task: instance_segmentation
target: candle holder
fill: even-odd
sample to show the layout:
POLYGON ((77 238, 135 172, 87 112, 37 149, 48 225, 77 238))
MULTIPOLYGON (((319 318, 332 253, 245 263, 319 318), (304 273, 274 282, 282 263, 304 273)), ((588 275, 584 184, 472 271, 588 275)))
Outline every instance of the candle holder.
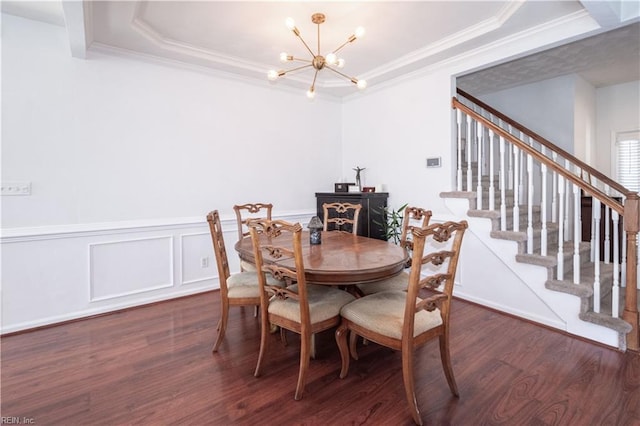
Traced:
POLYGON ((321 244, 321 232, 323 228, 323 224, 321 220, 320 220, 318 216, 313 216, 308 225, 310 232, 310 245, 317 245, 321 244))

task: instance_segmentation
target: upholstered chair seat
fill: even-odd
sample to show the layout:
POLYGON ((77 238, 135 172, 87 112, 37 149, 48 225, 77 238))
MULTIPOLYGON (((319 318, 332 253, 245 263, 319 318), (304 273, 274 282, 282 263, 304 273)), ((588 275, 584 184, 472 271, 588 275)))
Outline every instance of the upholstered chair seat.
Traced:
MULTIPOLYGON (((403 323, 407 294, 402 290, 380 292, 356 300, 342 308, 341 315, 352 323, 369 329, 378 334, 396 339, 402 339, 403 323)), ((431 312, 423 310, 416 313, 414 321, 414 337, 442 324, 441 310, 437 309, 431 312)), ((420 303, 423 299, 417 298, 415 303, 420 303)))
MULTIPOLYGON (((227 294, 229 298, 255 298, 259 299, 260 295, 260 288, 258 284, 258 272, 245 271, 243 272, 231 274, 227 280, 228 292, 227 294)), ((271 276, 267 276, 268 285, 283 286, 283 282, 278 280, 271 276)))
MULTIPOLYGON (((327 286, 307 284, 307 299, 309 306, 309 314, 311 324, 316 324, 335 317, 339 315, 342 306, 354 300, 354 296, 347 292, 327 286)), ((283 300, 275 298, 270 303, 268 309, 269 313, 298 323, 302 322, 299 301, 289 298, 283 300)), ((299 292, 296 284, 288 288, 295 293, 299 292)))
POLYGON ((364 284, 357 285, 362 294, 367 295, 374 294, 382 291, 397 290, 402 291, 406 291, 408 286, 409 278, 409 273, 406 271, 404 271, 399 274, 390 278, 375 282, 364 284))

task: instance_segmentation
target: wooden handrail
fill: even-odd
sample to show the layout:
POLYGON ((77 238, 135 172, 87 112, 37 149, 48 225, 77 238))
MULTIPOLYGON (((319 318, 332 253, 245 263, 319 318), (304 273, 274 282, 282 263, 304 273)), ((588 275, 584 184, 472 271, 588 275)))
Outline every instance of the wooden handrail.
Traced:
POLYGON ((632 192, 617 182, 605 175, 601 172, 585 163, 569 153, 563 150, 546 139, 519 123, 476 98, 461 89, 457 89, 457 93, 473 102, 508 124, 534 139, 542 145, 551 150, 560 154, 563 158, 568 159, 574 164, 587 171, 591 175, 596 177, 605 184, 627 197, 632 192))
MULTIPOLYGON (((465 112, 467 115, 472 116, 478 121, 482 122, 484 126, 490 128, 496 133, 505 138, 538 161, 546 165, 587 192, 594 196, 603 203, 621 215, 624 215, 624 207, 622 203, 614 199, 599 189, 570 172, 563 167, 548 158, 525 142, 514 136, 459 101, 453 97, 452 102, 453 108, 459 109, 465 112)), ((622 193, 628 196, 636 193, 628 191, 623 187, 622 193)), ((559 151, 552 143, 550 149, 552 151, 559 151)))

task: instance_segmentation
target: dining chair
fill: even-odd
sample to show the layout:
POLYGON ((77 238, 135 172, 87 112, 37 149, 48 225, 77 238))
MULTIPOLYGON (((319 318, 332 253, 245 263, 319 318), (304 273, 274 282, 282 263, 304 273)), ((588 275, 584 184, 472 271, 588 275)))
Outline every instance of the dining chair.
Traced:
MULTIPOLYGON (((255 218, 262 217, 271 220, 273 205, 270 203, 246 203, 248 204, 236 205, 233 206, 237 221, 238 239, 239 240, 249 236, 249 230, 247 226, 247 221, 255 218)), ((242 271, 256 271, 255 265, 241 259, 240 262, 240 267, 242 271)))
POLYGON ((440 355, 444 373, 451 391, 455 396, 459 395, 452 368, 449 346, 451 299, 463 235, 468 226, 466 221, 456 222, 450 221, 423 227, 411 227, 410 231, 413 238, 412 264, 407 291, 397 290, 385 291, 360 298, 344 306, 341 310, 342 321, 335 334, 342 360, 340 378, 344 378, 348 373, 350 356, 357 360, 356 344, 357 336, 401 352, 404 387, 412 417, 416 424, 423 425, 416 399, 414 379, 414 353, 416 349, 432 339, 439 337, 440 355), (349 342, 346 341, 350 331, 349 342))
POLYGON ((301 237, 303 227, 298 223, 291 223, 281 220, 255 219, 248 223, 254 247, 254 252, 260 288, 261 316, 261 338, 259 355, 254 375, 260 377, 270 338, 270 324, 292 331, 300 335, 300 357, 298 378, 294 399, 299 401, 303 395, 307 371, 310 364, 312 335, 336 326, 340 323, 340 309, 346 304, 354 300, 354 296, 344 291, 329 286, 306 284, 301 237), (283 287, 274 287, 267 279, 269 275, 282 279, 287 285, 283 287))
MULTIPOLYGON (((220 287, 221 313, 221 317, 217 326, 217 337, 213 347, 212 352, 216 352, 224 338, 227 326, 230 306, 253 306, 257 308, 260 306, 260 289, 258 279, 258 273, 255 271, 247 271, 231 274, 227 255, 224 240, 220 217, 218 210, 214 210, 207 214, 207 220, 209 225, 217 267, 220 287)), ((281 285, 281 282, 269 277, 269 283, 272 285, 281 285)))
MULTIPOLYGON (((399 244, 402 247, 406 249, 409 257, 406 266, 408 269, 411 265, 411 255, 413 248, 413 243, 410 228, 414 226, 421 227, 427 227, 432 216, 432 211, 418 207, 407 206, 404 210, 404 213, 399 244)), ((406 290, 409 280, 409 275, 408 271, 404 271, 397 275, 377 282, 359 285, 358 286, 359 291, 365 295, 377 293, 381 291, 392 290, 406 290)))
POLYGON ((360 204, 335 202, 333 203, 323 203, 324 231, 340 230, 344 232, 345 225, 349 225, 351 230, 350 232, 356 235, 358 230, 358 226, 359 216, 362 205, 360 204))

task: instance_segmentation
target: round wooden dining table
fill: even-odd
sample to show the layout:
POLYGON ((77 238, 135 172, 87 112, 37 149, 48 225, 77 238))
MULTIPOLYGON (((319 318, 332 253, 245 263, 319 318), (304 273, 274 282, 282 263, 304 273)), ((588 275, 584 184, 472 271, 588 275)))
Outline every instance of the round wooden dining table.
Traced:
MULTIPOLYGON (((307 282, 315 284, 346 286, 373 282, 394 276, 402 272, 408 259, 408 255, 405 249, 388 241, 369 238, 339 231, 322 232, 322 242, 318 245, 310 245, 308 231, 304 231, 302 235, 304 265, 307 282)), ((254 263, 253 245, 250 237, 245 237, 236 243, 235 248, 241 260, 254 263)), ((293 259, 279 262, 285 266, 294 268, 293 259)))

